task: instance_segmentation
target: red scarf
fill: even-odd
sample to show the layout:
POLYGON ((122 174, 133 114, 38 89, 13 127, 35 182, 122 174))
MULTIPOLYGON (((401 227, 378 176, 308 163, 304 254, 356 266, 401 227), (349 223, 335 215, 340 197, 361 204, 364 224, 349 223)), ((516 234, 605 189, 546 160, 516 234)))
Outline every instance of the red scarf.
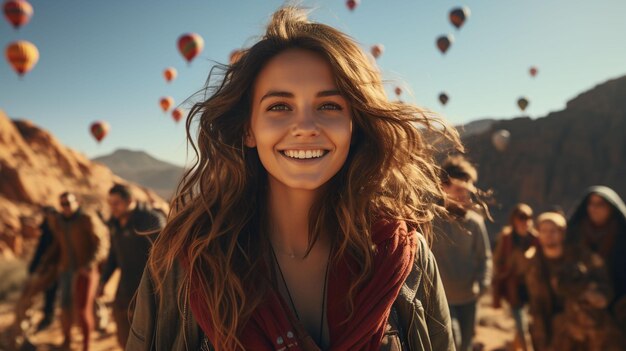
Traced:
MULTIPOLYGON (((342 259, 330 271, 328 279, 327 310, 331 350, 378 350, 392 306, 404 282, 411 271, 416 251, 417 240, 416 231, 408 232, 406 223, 380 221, 372 227, 372 239, 377 248, 373 258, 373 266, 372 277, 354 297, 354 309, 352 318, 344 324, 348 317, 347 296, 351 281, 350 266, 354 272, 358 266, 353 259, 342 259)), ((277 350, 304 351, 320 350, 294 316, 284 301, 276 291, 272 290, 267 294, 265 301, 255 311, 239 337, 246 350, 272 351, 277 350)), ((190 298, 190 306, 194 317, 210 341, 214 335, 208 316, 209 312, 197 295, 193 294, 190 298)), ((191 291, 197 291, 192 280, 191 291)))

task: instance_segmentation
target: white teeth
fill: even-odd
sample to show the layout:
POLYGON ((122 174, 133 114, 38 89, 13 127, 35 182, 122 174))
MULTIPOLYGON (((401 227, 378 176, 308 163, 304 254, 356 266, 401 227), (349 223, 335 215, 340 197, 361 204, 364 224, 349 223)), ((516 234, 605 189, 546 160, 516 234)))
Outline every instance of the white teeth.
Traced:
POLYGON ((302 159, 306 159, 317 158, 321 157, 325 154, 325 150, 285 150, 284 149, 283 154, 291 158, 302 159))

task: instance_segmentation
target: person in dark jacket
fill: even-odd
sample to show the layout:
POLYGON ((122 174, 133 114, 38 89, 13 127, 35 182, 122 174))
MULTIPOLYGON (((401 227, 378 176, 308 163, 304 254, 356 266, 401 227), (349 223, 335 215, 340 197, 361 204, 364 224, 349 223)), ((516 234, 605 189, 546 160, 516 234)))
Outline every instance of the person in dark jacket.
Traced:
POLYGON ((605 186, 593 186, 586 190, 581 200, 572 213, 568 221, 568 232, 566 238, 566 246, 583 245, 599 255, 604 259, 608 268, 610 281, 614 291, 614 296, 610 303, 610 307, 615 317, 626 333, 626 206, 620 196, 613 190, 605 186))
MULTIPOLYGON (((34 254, 28 269, 29 274, 33 275, 38 268, 45 253, 51 247, 54 236, 50 228, 48 216, 57 214, 55 208, 50 206, 44 206, 42 209, 44 216, 42 222, 39 227, 40 231, 40 237, 34 254)), ((37 331, 42 331, 49 327, 54 318, 54 306, 58 285, 55 281, 50 287, 45 290, 44 295, 43 318, 39 323, 37 327, 37 331)))
POLYGON ((432 249, 438 263, 450 310, 457 349, 465 351, 471 350, 475 327, 477 301, 482 294, 486 292, 491 283, 491 273, 492 261, 490 244, 483 217, 471 209, 472 203, 470 194, 476 192, 474 184, 477 180, 477 170, 463 156, 451 156, 442 165, 442 185, 448 196, 446 206, 451 215, 449 219, 437 218, 434 223, 435 236, 432 249))
POLYGON ((102 295, 104 286, 118 267, 121 272, 120 280, 117 289, 113 305, 113 314, 117 327, 117 336, 120 346, 126 346, 132 316, 131 301, 138 287, 149 253, 153 240, 156 236, 156 232, 161 230, 165 224, 165 219, 162 213, 136 201, 133 197, 129 187, 121 184, 116 184, 109 191, 108 202, 112 216, 109 222, 111 245, 107 262, 104 266, 97 295, 102 295))

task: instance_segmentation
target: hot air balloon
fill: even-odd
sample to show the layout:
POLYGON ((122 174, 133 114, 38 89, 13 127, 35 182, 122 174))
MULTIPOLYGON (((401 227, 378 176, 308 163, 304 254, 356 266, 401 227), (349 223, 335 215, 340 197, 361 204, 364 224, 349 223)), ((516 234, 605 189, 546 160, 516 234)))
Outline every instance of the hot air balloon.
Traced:
POLYGON ((22 26, 28 23, 33 14, 33 8, 28 1, 24 0, 9 0, 4 3, 4 13, 7 20, 12 24, 15 29, 18 29, 22 26))
POLYGON ((529 72, 531 76, 531 77, 535 77, 536 76, 538 72, 538 68, 534 66, 532 66, 531 68, 530 66, 529 72))
POLYGON ((167 67, 163 72, 164 77, 166 81, 168 83, 177 78, 177 70, 173 67, 167 67))
POLYGON ((183 111, 179 108, 177 108, 172 111, 172 118, 173 118, 175 122, 179 122, 181 120, 183 116, 183 111))
POLYGON ((174 101, 173 98, 169 97, 164 97, 160 99, 160 105, 163 111, 166 112, 174 105, 174 101))
POLYGON ((195 33, 188 33, 179 37, 178 42, 178 49, 181 54, 187 61, 189 63, 202 51, 204 46, 204 42, 203 38, 199 35, 195 33))
POLYGON ((229 60, 230 65, 232 65, 238 61, 242 56, 244 52, 243 50, 237 49, 235 50, 234 50, 230 53, 229 60))
POLYGON ((492 134, 492 142, 494 146, 498 151, 503 152, 507 147, 509 143, 510 139, 510 133, 508 130, 502 129, 497 131, 492 134))
POLYGON ((381 44, 376 44, 371 47, 371 52, 372 56, 377 59, 384 51, 384 46, 381 44))
POLYGON ((92 135, 97 141, 99 143, 105 138, 108 133, 110 129, 110 127, 108 123, 103 121, 97 121, 93 123, 92 123, 90 127, 90 131, 92 135))
POLYGON ((450 34, 446 35, 443 35, 438 37, 436 41, 436 45, 443 55, 444 54, 445 54, 453 42, 454 40, 453 36, 450 34))
POLYGON ((352 11, 359 5, 360 1, 361 0, 347 0, 346 3, 346 5, 350 11, 352 11))
POLYGON ((394 90, 395 94, 399 97, 402 93, 402 88, 400 87, 396 87, 394 90))
POLYGON ((440 93, 438 98, 439 98, 440 103, 445 106, 447 103, 449 99, 448 95, 446 93, 442 92, 443 93, 440 93))
POLYGON ((470 11, 468 7, 458 7, 452 9, 449 14, 449 18, 451 23, 458 29, 460 29, 463 25, 465 21, 470 15, 470 11))
POLYGON ((6 57, 9 62, 18 75, 22 76, 33 68, 38 61, 39 57, 39 53, 37 47, 33 44, 27 41, 20 40, 9 44, 6 49, 6 57))
POLYGON ((518 99, 517 103, 521 111, 526 111, 525 110, 529 104, 528 98, 522 97, 518 99))

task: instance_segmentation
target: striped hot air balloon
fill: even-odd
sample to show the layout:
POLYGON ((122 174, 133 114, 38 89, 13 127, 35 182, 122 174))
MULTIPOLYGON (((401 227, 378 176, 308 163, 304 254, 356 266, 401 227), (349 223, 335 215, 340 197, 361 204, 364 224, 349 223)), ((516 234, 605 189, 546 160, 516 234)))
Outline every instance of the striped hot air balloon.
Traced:
POLYGON ((15 29, 18 29, 28 23, 33 14, 33 8, 29 2, 25 0, 9 0, 4 3, 4 14, 7 20, 12 24, 15 29))
POLYGON ((181 54, 187 61, 189 63, 202 51, 204 46, 204 42, 203 38, 199 35, 195 33, 188 33, 179 37, 178 42, 178 49, 181 54))
POLYGON ((39 51, 35 45, 27 41, 20 40, 11 43, 7 46, 5 54, 8 61, 20 77, 34 68, 39 59, 39 51))
POLYGON ((90 127, 90 131, 92 135, 96 140, 99 143, 105 138, 108 133, 110 129, 110 127, 108 123, 104 121, 97 121, 93 123, 92 123, 90 127))

